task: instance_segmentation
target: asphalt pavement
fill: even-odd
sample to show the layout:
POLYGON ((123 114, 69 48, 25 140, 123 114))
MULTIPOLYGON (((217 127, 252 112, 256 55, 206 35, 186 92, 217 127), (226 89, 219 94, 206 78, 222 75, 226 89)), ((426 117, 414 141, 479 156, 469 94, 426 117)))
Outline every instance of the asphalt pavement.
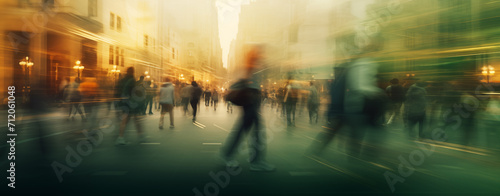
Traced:
MULTIPOLYGON (((237 168, 226 168, 218 153, 240 117, 240 108, 235 107, 233 112, 227 112, 224 104, 219 104, 217 110, 201 105, 196 123, 177 106, 174 111, 175 128, 158 129, 159 111, 155 110, 153 115, 146 115, 141 121, 147 136, 147 141, 140 141, 133 121, 128 124, 125 135, 130 144, 118 147, 114 142, 117 137, 118 119, 114 110, 109 110, 103 105, 99 106, 96 120, 67 119, 67 108, 54 108, 48 113, 38 115, 18 114, 17 127, 19 131, 16 140, 16 189, 7 188, 8 179, 3 178, 5 193, 14 194, 89 195, 500 195, 500 170, 497 132, 492 131, 498 121, 486 118, 478 124, 478 138, 473 145, 461 145, 458 134, 450 133, 450 140, 436 141, 431 138, 415 140, 408 137, 402 126, 402 120, 398 119, 392 124, 368 133, 363 141, 364 156, 352 156, 346 149, 349 128, 342 130, 321 154, 310 154, 311 144, 318 142, 317 135, 325 130, 323 117, 318 124, 309 124, 307 109, 297 109, 296 127, 286 127, 285 117, 269 105, 262 106, 261 114, 267 137, 267 161, 277 167, 275 172, 253 172, 249 170, 247 141, 241 145, 237 158, 241 166, 237 168)), ((0 162, 2 168, 8 169, 8 159, 4 157, 0 162)), ((9 146, 3 144, 0 151, 7 154, 9 146)), ((165 126, 169 123, 168 113, 165 117, 165 126)))

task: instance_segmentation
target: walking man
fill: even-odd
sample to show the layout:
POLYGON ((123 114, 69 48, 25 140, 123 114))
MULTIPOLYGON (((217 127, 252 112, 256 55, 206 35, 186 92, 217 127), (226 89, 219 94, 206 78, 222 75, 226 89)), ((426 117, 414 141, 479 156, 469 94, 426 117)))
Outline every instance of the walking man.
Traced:
POLYGON ((168 78, 167 78, 165 83, 163 83, 159 92, 159 96, 161 107, 161 115, 159 125, 159 129, 163 129, 164 121, 164 117, 167 112, 169 113, 170 119, 170 128, 174 128, 173 110, 175 101, 174 91, 174 87, 173 85, 168 78))

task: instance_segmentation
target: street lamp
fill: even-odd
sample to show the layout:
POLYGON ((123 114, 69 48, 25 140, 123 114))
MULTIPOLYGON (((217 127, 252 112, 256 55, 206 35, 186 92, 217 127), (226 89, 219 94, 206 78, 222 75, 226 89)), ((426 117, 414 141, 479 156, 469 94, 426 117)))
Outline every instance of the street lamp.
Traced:
POLYGON ((76 62, 76 65, 72 68, 76 70, 78 74, 78 78, 80 78, 80 74, 82 69, 83 71, 84 67, 78 59, 76 62))
MULTIPOLYGON (((19 63, 19 64, 23 69, 23 71, 25 75, 25 77, 27 76, 28 78, 28 80, 31 73, 31 69, 30 69, 34 64, 28 56, 25 57, 27 58, 22 59, 19 63)), ((27 81, 29 82, 29 80, 27 81)))
POLYGON ((24 59, 20 60, 19 64, 22 68, 23 69, 24 77, 25 83, 24 81, 23 89, 24 101, 27 101, 27 93, 29 93, 30 89, 30 80, 29 78, 31 74, 31 68, 34 64, 28 56, 27 55, 24 59))
POLYGON ((486 66, 483 66, 482 69, 483 70, 482 73, 483 75, 487 76, 487 82, 490 83, 490 76, 494 75, 495 73, 494 67, 493 67, 490 65, 486 66))

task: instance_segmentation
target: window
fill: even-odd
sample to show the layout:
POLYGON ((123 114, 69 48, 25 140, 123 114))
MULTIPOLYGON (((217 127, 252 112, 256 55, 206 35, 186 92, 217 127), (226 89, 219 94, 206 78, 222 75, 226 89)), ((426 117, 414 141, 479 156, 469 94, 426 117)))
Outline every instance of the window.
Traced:
POLYGON ((120 65, 123 67, 124 67, 124 49, 121 49, 120 55, 121 57, 120 65))
POLYGON ((147 47, 148 45, 148 38, 149 40, 148 35, 145 34, 144 37, 144 46, 147 47))
POLYGON ((89 17, 97 17, 97 0, 89 0, 88 3, 88 13, 89 17))
POLYGON ((189 56, 193 56, 193 54, 191 50, 189 52, 189 56))
POLYGON ((110 29, 112 29, 113 31, 115 24, 115 15, 112 13, 110 13, 110 29))
POLYGON ((116 65, 120 65, 120 49, 117 47, 116 46, 115 53, 115 60, 116 58, 115 63, 116 65))
POLYGON ((114 47, 110 45, 109 50, 109 64, 112 65, 114 64, 114 47))
POLYGON ((172 48, 172 59, 175 59, 175 48, 172 48))
POLYGON ((122 21, 120 16, 117 16, 117 31, 121 32, 122 28, 122 21))

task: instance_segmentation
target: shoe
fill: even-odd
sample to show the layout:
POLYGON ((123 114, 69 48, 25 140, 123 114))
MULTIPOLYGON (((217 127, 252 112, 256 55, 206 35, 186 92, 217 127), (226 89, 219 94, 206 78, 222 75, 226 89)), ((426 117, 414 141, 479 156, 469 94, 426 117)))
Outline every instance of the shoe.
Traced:
POLYGON ((150 111, 149 115, 153 115, 152 111, 151 113, 150 111))
POLYGON ((122 137, 118 137, 115 142, 115 145, 126 145, 129 143, 122 137))
POLYGON ((163 128, 163 126, 158 126, 160 127, 158 128, 162 130, 163 128))
POLYGON ((275 171, 276 169, 276 167, 263 161, 258 161, 260 162, 252 163, 250 167, 250 171, 257 171, 268 172, 275 171))
POLYGON ((176 127, 174 125, 170 125, 171 130, 172 129, 176 127))

